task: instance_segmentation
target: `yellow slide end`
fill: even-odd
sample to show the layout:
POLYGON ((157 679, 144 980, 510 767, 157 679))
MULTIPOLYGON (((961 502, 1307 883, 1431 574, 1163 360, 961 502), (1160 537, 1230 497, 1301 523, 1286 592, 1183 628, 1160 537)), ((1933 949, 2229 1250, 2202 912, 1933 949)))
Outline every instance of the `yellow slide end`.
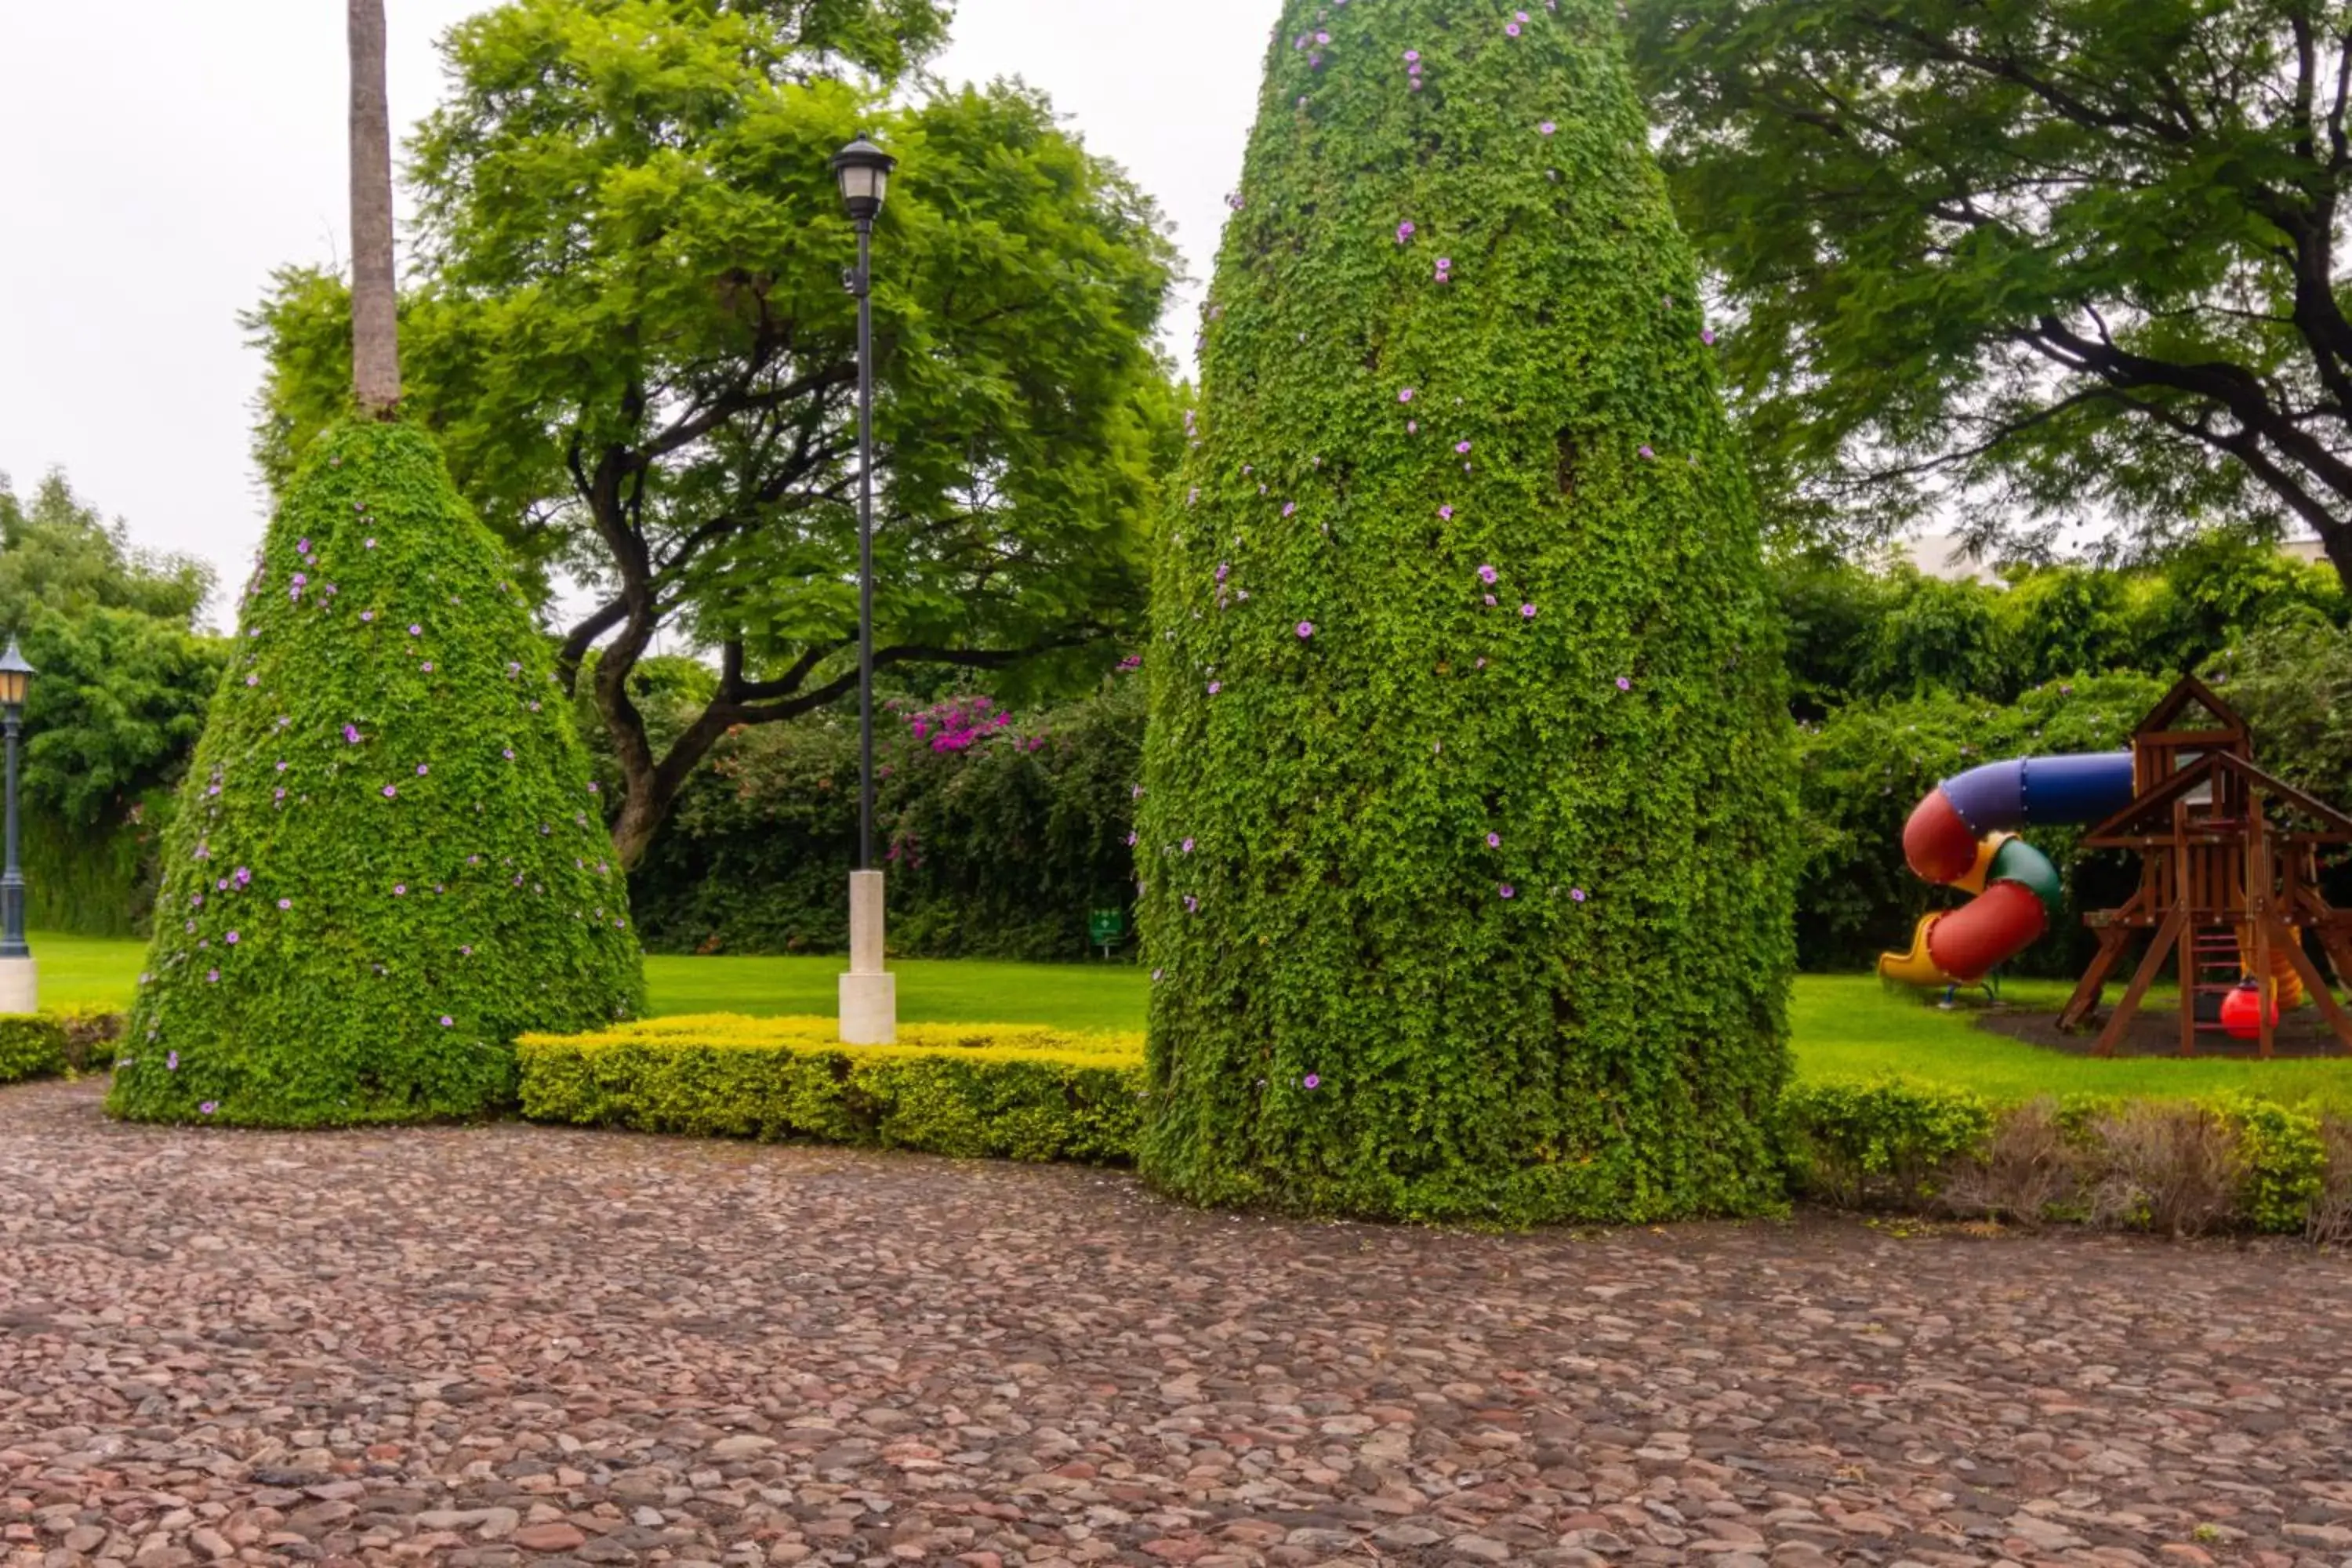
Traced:
POLYGON ((1883 952, 1878 963, 1878 973, 1883 981, 1921 987, 1943 987, 1961 983, 1939 969, 1929 955, 1928 936, 1930 929, 1940 916, 1939 912, 1924 915, 1917 923, 1912 944, 1907 952, 1883 952))
MULTIPOLYGON (((2301 1006, 2305 999, 2304 984, 2285 953, 2274 947, 2271 954, 2271 987, 2276 1005, 2282 1012, 2292 1011, 2301 1006)), ((2253 942, 2251 928, 2242 928, 2238 934, 2242 967, 2250 973, 2253 962, 2253 942)), ((2298 941, 2301 934, 2298 928, 2290 928, 2298 941)))

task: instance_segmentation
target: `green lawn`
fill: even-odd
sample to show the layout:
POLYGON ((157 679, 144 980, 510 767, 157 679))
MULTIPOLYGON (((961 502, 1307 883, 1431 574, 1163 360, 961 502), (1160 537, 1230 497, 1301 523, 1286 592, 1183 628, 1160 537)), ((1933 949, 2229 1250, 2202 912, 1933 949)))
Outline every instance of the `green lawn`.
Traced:
MULTIPOLYGON (((1973 1027, 1967 1011, 1941 1012, 1919 994, 1883 989, 1874 975, 1815 975, 1799 979, 1790 1013, 1799 1071, 1805 1077, 1864 1077, 1886 1071, 1965 1083, 2000 1100, 2043 1092, 2189 1095, 2252 1088, 2278 1099, 2325 1100, 2352 1109, 2352 1060, 2257 1062, 2142 1058, 2107 1062, 2062 1056, 1973 1027)), ((1140 1029, 1148 982, 1140 971, 1125 964, 1039 965, 968 961, 897 961, 901 1017, 908 1021, 1036 1022, 1087 1029, 1140 1029)), ((652 956, 646 963, 655 1013, 737 1012, 757 1015, 831 1014, 843 960, 831 956, 725 957, 652 956)), ((34 933, 45 1005, 125 1004, 144 955, 142 942, 34 933)), ((2006 987, 2008 1000, 2056 1008, 2068 987, 2057 982, 2016 982, 2006 987)), ((2170 1006, 2171 997, 2157 993, 2149 1005, 2170 1006)))

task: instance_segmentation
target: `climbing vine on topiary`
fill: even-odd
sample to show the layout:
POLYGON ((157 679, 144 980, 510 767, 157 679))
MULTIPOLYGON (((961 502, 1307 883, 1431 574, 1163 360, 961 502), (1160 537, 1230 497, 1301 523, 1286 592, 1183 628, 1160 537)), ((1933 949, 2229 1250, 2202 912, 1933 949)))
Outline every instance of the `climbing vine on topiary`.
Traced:
POLYGON ((1775 630, 1763 589, 1750 497, 1717 405, 1694 266, 1651 160, 1607 0, 1516 7, 1416 0, 1289 0, 1202 321, 1201 396, 1155 571, 1150 734, 1137 859, 1152 991, 1146 1175, 1188 1198, 1382 1216, 1514 1223, 1752 1211, 1780 1201, 1764 1127, 1786 1071, 1784 1002, 1790 961, 1791 776, 1775 630))
POLYGON ((109 1109, 139 1119, 293 1126, 473 1115, 504 1107, 514 1093, 513 1037, 525 1029, 576 1030, 633 1015, 642 1004, 641 963, 593 782, 551 673, 551 658, 489 535, 457 496, 431 438, 410 426, 359 421, 331 428, 310 450, 273 520, 244 601, 236 640, 167 839, 152 952, 115 1070, 109 1109))

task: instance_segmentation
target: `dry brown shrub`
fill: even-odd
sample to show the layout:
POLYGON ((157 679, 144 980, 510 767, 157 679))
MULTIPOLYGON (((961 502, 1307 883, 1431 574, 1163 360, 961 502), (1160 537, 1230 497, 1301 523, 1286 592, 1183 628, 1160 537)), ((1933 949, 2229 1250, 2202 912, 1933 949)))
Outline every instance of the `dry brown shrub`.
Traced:
POLYGON ((2208 1108, 2189 1102, 2134 1101, 2095 1120, 2091 1129, 2100 1167, 2087 1194, 2093 1223, 2117 1227, 2147 1229, 2177 1237, 2193 1237, 2231 1226, 2242 1172, 2237 1135, 2226 1121, 2208 1108))
POLYGON ((1980 1154, 1958 1161, 1946 1171, 1941 1188, 1942 1201, 1950 1211, 1965 1216, 1992 1218, 2029 1226, 2041 1225, 2053 1205, 2074 1199, 2081 1184, 2083 1156, 2065 1136, 2055 1101, 2045 1097, 2001 1112, 1980 1154))

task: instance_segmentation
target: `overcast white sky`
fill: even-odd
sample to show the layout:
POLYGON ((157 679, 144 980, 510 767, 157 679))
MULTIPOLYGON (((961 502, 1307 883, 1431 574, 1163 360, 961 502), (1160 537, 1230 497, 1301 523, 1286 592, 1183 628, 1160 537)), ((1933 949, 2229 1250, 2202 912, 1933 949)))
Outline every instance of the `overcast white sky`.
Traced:
MULTIPOLYGON (((260 365, 236 321, 280 263, 340 261, 346 254, 344 5, 335 0, 113 0, 106 5, 0 3, 0 468, 24 494, 47 469, 62 467, 84 498, 129 521, 137 542, 211 559, 226 584, 239 581, 265 521, 247 439, 260 365)), ((940 74, 951 81, 1017 74, 1045 91, 1092 148, 1125 164, 1172 218, 1195 283, 1170 311, 1171 341, 1189 350, 1195 301, 1239 167, 1275 0, 963 0, 940 74)), ((430 108, 441 87, 435 39, 487 0, 387 0, 392 107, 396 135, 430 108)))

